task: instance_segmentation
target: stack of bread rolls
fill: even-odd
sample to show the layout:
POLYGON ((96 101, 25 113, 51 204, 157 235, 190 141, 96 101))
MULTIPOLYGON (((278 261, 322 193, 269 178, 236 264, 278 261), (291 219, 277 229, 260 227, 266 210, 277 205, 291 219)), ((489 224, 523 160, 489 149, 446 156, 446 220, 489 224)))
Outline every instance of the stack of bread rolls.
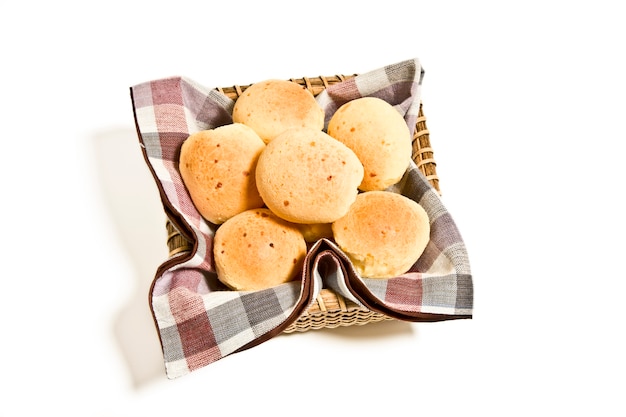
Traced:
POLYGON ((400 113, 384 100, 371 97, 355 99, 341 106, 331 118, 326 133, 324 129, 324 112, 310 92, 298 84, 290 81, 273 79, 250 85, 234 104, 232 124, 192 134, 182 145, 179 160, 181 177, 198 212, 208 221, 216 225, 213 253, 218 278, 232 290, 254 291, 278 285, 297 278, 307 252, 307 244, 322 238, 333 239, 349 258, 361 276, 369 278, 388 278, 405 273, 418 260, 430 239, 429 217, 420 205, 407 197, 385 190, 400 181, 410 163, 412 147, 409 129, 400 113))

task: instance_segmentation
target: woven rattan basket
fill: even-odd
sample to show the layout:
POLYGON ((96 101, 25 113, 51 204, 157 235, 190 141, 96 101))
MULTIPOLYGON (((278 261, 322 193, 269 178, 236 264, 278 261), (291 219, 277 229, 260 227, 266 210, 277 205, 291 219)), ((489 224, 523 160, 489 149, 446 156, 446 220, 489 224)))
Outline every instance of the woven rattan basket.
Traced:
MULTIPOLYGON (((361 325, 393 319, 385 315, 365 309, 329 289, 322 289, 316 300, 300 318, 285 329, 283 333, 301 332, 313 329, 332 328, 343 326, 361 325)), ((422 105, 421 104, 413 138, 413 159, 432 186, 439 192, 439 179, 436 172, 436 163, 434 158, 422 105)), ((330 85, 341 82, 355 75, 335 75, 308 78, 290 79, 309 90, 316 96, 330 85)), ((183 237, 168 219, 166 223, 167 235, 167 241, 170 257, 192 250, 192 244, 183 237)), ((248 86, 234 86, 216 89, 235 101, 248 86)))

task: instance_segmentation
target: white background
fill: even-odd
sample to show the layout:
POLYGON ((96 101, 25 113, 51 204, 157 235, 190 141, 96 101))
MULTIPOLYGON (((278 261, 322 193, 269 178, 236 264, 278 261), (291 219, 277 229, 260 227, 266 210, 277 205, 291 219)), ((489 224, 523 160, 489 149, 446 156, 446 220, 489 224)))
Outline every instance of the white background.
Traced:
POLYGON ((421 415, 624 415, 625 361, 624 177, 625 105, 624 21, 619 2, 600 1, 548 2, 403 2, 391 0, 372 3, 319 0, 315 2, 131 2, 0 2, 0 115, 3 242, 0 299, 0 382, 0 416, 126 416, 242 415, 268 412, 274 416, 421 415), (389 323, 281 336, 171 382, 165 377, 160 349, 147 304, 149 282, 166 255, 164 218, 156 188, 141 156, 133 123, 129 86, 154 79, 181 74, 209 87, 245 84, 265 79, 363 72, 417 56, 426 70, 422 96, 445 203, 455 219, 468 246, 475 286, 475 317, 471 320, 423 324, 389 323))

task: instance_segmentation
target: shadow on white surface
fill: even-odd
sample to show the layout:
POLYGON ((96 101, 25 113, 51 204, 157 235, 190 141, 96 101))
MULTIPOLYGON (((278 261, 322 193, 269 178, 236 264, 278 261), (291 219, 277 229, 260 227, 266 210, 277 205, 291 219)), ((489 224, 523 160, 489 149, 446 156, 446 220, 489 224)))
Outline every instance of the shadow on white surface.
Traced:
POLYGON ((149 289, 158 265, 167 258, 165 223, 165 216, 162 210, 157 189, 143 158, 136 132, 128 127, 98 132, 92 136, 94 161, 104 203, 109 213, 122 250, 128 255, 129 262, 134 271, 134 282, 127 284, 132 288, 130 297, 116 316, 112 318, 114 338, 120 349, 135 388, 139 388, 152 380, 164 377, 163 357, 148 302, 149 289))

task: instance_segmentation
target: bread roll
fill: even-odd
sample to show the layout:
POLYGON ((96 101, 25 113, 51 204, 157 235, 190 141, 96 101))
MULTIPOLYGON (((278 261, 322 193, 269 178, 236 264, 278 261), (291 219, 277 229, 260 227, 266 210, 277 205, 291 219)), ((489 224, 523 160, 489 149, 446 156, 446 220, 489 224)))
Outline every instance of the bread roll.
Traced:
POLYGON ((325 238, 332 238, 333 236, 331 223, 317 223, 315 224, 296 224, 296 225, 303 235, 306 242, 313 243, 320 239, 325 238))
POLYGON ((363 164, 365 173, 359 189, 364 191, 383 190, 399 181, 408 167, 412 156, 412 140, 410 136, 410 131, 402 115, 392 106, 382 99, 371 97, 365 97, 350 101, 340 107, 334 114, 329 122, 327 131, 329 135, 345 144, 354 151, 363 164))
POLYGON ((288 128, 299 127, 307 127, 319 130, 324 129, 324 112, 315 99, 311 92, 294 82, 283 80, 272 79, 256 83, 247 88, 235 103, 233 111, 233 121, 245 124, 253 128, 266 143, 270 141, 288 128))
POLYGON ((354 201, 358 192, 357 188, 363 177, 363 167, 355 154, 349 148, 321 131, 309 128, 294 128, 286 131, 267 144, 258 160, 256 174, 258 190, 268 208, 278 216, 291 222, 309 224, 330 223, 346 214, 350 206, 354 201))
POLYGON ((231 289, 245 291, 256 291, 272 287, 289 281, 295 278, 302 267, 307 248, 304 238, 297 228, 276 216, 266 208, 248 210, 233 217, 221 225, 215 233, 213 252, 218 279, 231 289))
POLYGON ((265 147, 264 143, 252 129, 242 124, 230 124, 211 130, 205 130, 193 134, 182 144, 179 160, 179 169, 184 183, 196 208, 205 219, 215 224, 220 224, 236 214, 252 208, 262 207, 264 203, 257 189, 255 176, 257 159, 265 147))
POLYGON ((408 271, 421 255, 429 242, 430 226, 428 215, 418 203, 400 194, 386 191, 373 191, 360 193, 347 215, 333 223, 332 228, 336 243, 346 253, 361 276, 369 278, 388 278, 400 275, 408 271))

